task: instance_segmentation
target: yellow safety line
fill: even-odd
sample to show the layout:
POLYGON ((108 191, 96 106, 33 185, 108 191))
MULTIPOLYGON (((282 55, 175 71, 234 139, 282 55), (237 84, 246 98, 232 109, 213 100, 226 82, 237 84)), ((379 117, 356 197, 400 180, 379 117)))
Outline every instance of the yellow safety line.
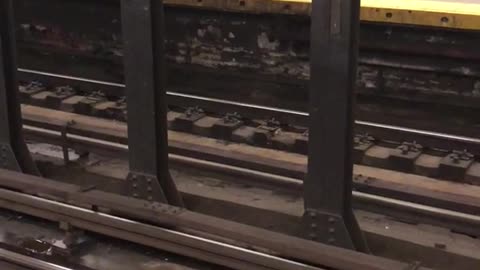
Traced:
MULTIPOLYGON (((387 9, 405 10, 427 12, 433 12, 451 14, 476 15, 480 15, 480 2, 476 3, 457 1, 446 1, 438 0, 440 1, 430 0, 370 0, 361 0, 361 6, 364 7, 387 9)), ((468 0, 471 1, 477 1, 475 0, 468 0)))
MULTIPOLYGON (((465 0, 469 2, 462 2, 462 0, 457 1, 427 0, 361 0, 361 7, 372 8, 418 11, 425 11, 447 13, 470 15, 480 15, 480 0, 465 0), (478 1, 478 3, 474 3, 473 1, 478 1)), ((273 1, 282 2, 305 3, 311 4, 311 0, 270 0, 273 1)))
POLYGON ((421 0, 381 1, 382 0, 362 0, 361 19, 365 21, 394 23, 401 24, 406 24, 441 27, 459 29, 480 30, 480 3, 454 2, 449 1, 421 0))
MULTIPOLYGON (((364 21, 388 23, 427 26, 471 30, 480 30, 480 0, 461 0, 457 1, 451 0, 361 0, 361 20, 364 21), (471 3, 474 1, 479 1, 479 3, 471 3)), ((177 5, 211 9, 238 12, 286 14, 309 15, 311 11, 311 0, 165 0, 166 5, 177 5)))

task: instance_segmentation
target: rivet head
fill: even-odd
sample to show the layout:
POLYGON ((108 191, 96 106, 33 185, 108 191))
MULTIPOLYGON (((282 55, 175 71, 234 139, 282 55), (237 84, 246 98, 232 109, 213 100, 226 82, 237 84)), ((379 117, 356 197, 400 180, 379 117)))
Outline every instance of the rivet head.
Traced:
POLYGON ((333 217, 329 217, 328 220, 329 223, 335 223, 335 219, 333 217))
POLYGON ((147 191, 152 192, 152 187, 148 186, 150 187, 147 187, 147 191))
POLYGON ((132 185, 133 188, 137 188, 137 184, 135 183, 133 184, 132 185))
POLYGON ((313 223, 309 226, 311 226, 311 228, 317 228, 317 224, 315 223, 313 223))
POLYGON ((139 194, 135 193, 134 192, 133 197, 138 197, 138 195, 139 194))
POLYGON ((313 240, 317 239, 317 235, 314 233, 310 233, 309 236, 309 238, 313 240))
POLYGON ((318 215, 314 212, 313 211, 309 212, 310 217, 314 218, 318 215))
POLYGON ((329 230, 329 233, 335 233, 335 228, 329 228, 328 232, 329 230))
POLYGON ((147 178, 147 182, 150 183, 152 182, 152 179, 151 178, 147 178))
POLYGON ((152 196, 148 196, 148 200, 151 201, 153 200, 153 197, 152 196))
POLYGON ((335 238, 329 238, 328 241, 328 243, 332 244, 333 243, 336 241, 335 238))

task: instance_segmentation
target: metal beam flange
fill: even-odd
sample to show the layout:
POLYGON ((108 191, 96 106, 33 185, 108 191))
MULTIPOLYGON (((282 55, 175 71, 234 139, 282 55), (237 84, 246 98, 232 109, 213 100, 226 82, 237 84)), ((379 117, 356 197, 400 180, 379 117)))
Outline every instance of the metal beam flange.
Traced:
POLYGON ((0 168, 18 171, 33 174, 39 174, 35 164, 32 159, 24 141, 22 131, 22 124, 20 108, 20 103, 18 95, 18 88, 16 76, 16 58, 13 11, 12 0, 0 0, 0 168))

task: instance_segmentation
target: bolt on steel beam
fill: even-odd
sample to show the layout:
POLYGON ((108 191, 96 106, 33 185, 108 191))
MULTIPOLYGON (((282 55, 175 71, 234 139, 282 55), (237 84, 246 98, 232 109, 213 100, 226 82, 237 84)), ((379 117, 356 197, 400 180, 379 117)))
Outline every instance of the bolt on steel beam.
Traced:
POLYGON ((12 0, 0 0, 0 168, 3 168, 33 174, 39 174, 38 170, 31 157, 23 138, 22 129, 22 123, 18 93, 18 88, 16 76, 16 56, 13 11, 12 0))
POLYGON ((310 86, 310 106, 309 151, 308 174, 304 184, 305 212, 304 216, 305 234, 309 239, 356 250, 367 251, 367 245, 353 213, 351 203, 353 159, 353 121, 354 89, 357 61, 359 16, 360 0, 312 0, 310 59, 311 63, 310 86))
POLYGON ((128 125, 130 173, 127 180, 131 196, 148 200, 164 202, 179 206, 183 205, 182 200, 173 181, 169 172, 168 159, 167 112, 165 84, 164 19, 163 2, 159 0, 121 0, 122 31, 125 49, 124 64, 128 112, 127 119, 128 125))

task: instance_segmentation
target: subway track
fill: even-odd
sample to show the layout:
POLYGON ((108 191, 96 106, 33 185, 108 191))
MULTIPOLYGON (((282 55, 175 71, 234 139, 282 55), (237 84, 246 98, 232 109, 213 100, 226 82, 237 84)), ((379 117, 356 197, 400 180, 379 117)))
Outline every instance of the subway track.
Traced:
POLYGON ((36 177, 22 176, 16 173, 1 171, 1 186, 10 190, 0 189, 2 196, 0 203, 2 207, 55 221, 65 221, 77 228, 153 247, 236 269, 267 269, 335 269, 362 269, 367 270, 402 269, 410 266, 406 264, 339 249, 245 225, 199 214, 187 210, 156 203, 151 203, 114 194, 106 193, 96 189, 84 190, 79 191, 77 186, 56 181, 43 179, 42 186, 36 177), (226 240, 206 240, 200 232, 213 233, 218 236, 235 241, 237 246, 226 240), (41 196, 54 196, 55 201, 30 195, 32 192, 41 196), (119 213, 116 215, 108 214, 97 209, 109 209, 108 213, 119 213), (74 207, 71 203, 81 205, 74 207), (98 210, 92 211, 91 206, 98 210), (295 249, 287 248, 293 245, 295 249), (64 203, 67 199, 69 204, 64 203))
MULTIPOLYGON (((403 200, 398 200, 355 191, 353 195, 355 199, 355 204, 357 208, 361 205, 368 205, 368 207, 359 209, 371 209, 372 205, 381 208, 381 212, 389 214, 402 220, 409 220, 407 216, 413 217, 414 222, 425 222, 425 217, 438 220, 443 219, 442 227, 451 228, 452 224, 458 225, 463 224, 467 228, 474 228, 470 233, 474 236, 478 222, 478 216, 458 212, 458 209, 467 209, 463 206, 457 207, 455 211, 450 211, 436 207, 429 207, 426 205, 407 202, 403 200), (402 217, 396 215, 403 212, 402 217)), ((112 152, 117 158, 128 149, 125 145, 89 138, 67 134, 68 140, 68 145, 75 148, 86 149, 89 144, 91 148, 100 151, 102 147, 111 151, 117 149, 112 152), (84 143, 80 144, 83 139, 84 143)), ((301 190, 301 180, 266 174, 261 174, 270 185, 277 186, 282 185, 290 190, 301 190)), ((182 156, 176 155, 170 155, 170 159, 175 163, 180 163, 187 167, 196 167, 202 170, 212 169, 212 166, 219 167, 225 166, 220 164, 214 164, 182 156)), ((45 190, 38 190, 30 185, 32 183, 22 183, 13 179, 8 180, 4 179, 0 185, 15 190, 19 189, 28 192, 37 192, 44 195, 48 193, 48 188, 45 190)), ((226 175, 237 175, 237 177, 245 179, 255 177, 259 179, 259 172, 254 172, 250 171, 248 175, 243 171, 243 175, 235 174, 235 169, 240 169, 226 166, 224 173, 226 175)), ((39 131, 45 134, 45 130, 33 129, 29 126, 25 126, 28 136, 32 135, 31 131, 39 131)), ((62 134, 59 131, 52 142, 53 143, 61 141, 62 134)), ((80 189, 90 192, 90 188, 85 189, 89 184, 84 182, 80 189)), ((101 184, 97 186, 91 191, 100 191, 101 184)), ((468 233, 457 227, 453 231, 468 233)), ((43 136, 43 140, 37 140, 41 137, 36 137, 37 141, 49 141, 44 139, 49 136, 43 136)), ((63 197, 62 193, 55 192, 55 197, 59 196, 63 197)), ((11 199, 17 201, 23 201, 15 196, 11 199)), ((77 118, 80 127, 84 123, 77 118)), ((54 134, 50 128, 46 133, 54 134)), ((34 205, 40 205, 40 201, 36 201, 34 205)), ((66 196, 74 200, 75 196, 66 196)), ((1 197, 8 197, 3 192, 1 197)), ((48 216, 44 212, 40 216, 48 216)), ((46 185, 53 188, 56 185, 46 185)), ((52 209, 56 207, 48 207, 48 209, 52 209)), ((434 200, 430 197, 430 202, 434 200)), ((254 181, 258 184, 262 183, 254 181)))
MULTIPOLYGON (((304 111, 309 77, 309 19, 306 15, 244 14, 238 10, 227 15, 208 9, 191 10, 181 5, 167 7, 165 22, 169 29, 183 29, 162 35, 167 60, 169 141, 160 152, 168 155, 171 166, 159 180, 175 180, 176 194, 185 198, 185 207, 177 207, 154 201, 151 177, 143 175, 148 187, 138 186, 137 170, 130 159, 130 166, 104 166, 112 161, 122 165, 128 152, 126 119, 134 126, 143 119, 133 107, 128 115, 122 69, 129 75, 134 61, 122 68, 122 35, 130 40, 128 31, 120 31, 118 2, 102 1, 90 2, 46 0, 40 4, 31 0, 15 1, 15 24, 19 54, 20 96, 22 100, 23 129, 30 146, 63 151, 63 160, 34 154, 41 171, 47 178, 0 170, 0 208, 45 220, 65 231, 69 241, 74 230, 106 236, 232 269, 287 270, 357 269, 362 270, 428 270, 411 258, 423 257, 369 253, 366 244, 361 253, 340 249, 335 219, 321 220, 308 202, 314 190, 303 193, 309 141, 309 114, 304 111), (328 231, 317 233, 319 222, 329 222, 328 231), (79 27, 76 17, 92 18, 79 27), (217 191, 203 188, 211 180, 217 191), (237 185, 238 198, 232 191, 233 182, 237 185), (325 237, 332 246, 318 243, 325 237), (237 101, 228 100, 233 95, 239 95, 237 101), (77 77, 63 74, 82 74, 77 77)), ((353 147, 354 168, 352 201, 355 213, 348 208, 348 215, 360 216, 363 233, 376 237, 388 231, 391 223, 410 223, 420 233, 425 225, 445 231, 440 236, 469 238, 457 246, 432 242, 423 248, 432 253, 424 258, 428 265, 442 265, 431 260, 455 258, 463 266, 475 263, 478 255, 453 249, 465 243, 478 245, 480 218, 480 156, 479 121, 473 116, 479 111, 480 67, 475 61, 480 55, 465 40, 470 37, 480 40, 473 32, 424 30, 407 27, 362 23, 356 98, 358 102, 353 147), (372 223, 381 228, 372 234, 372 223)), ((59 266, 0 250, 0 258, 31 269, 54 269, 59 266)), ((390 233, 390 241, 372 241, 384 248, 396 237, 416 249, 423 245, 390 233)), ((135 142, 147 142, 134 138, 129 157, 136 154, 135 142)), ((345 194, 344 204, 350 204, 350 194, 345 194)), ((122 21, 123 30, 134 29, 122 21)), ((162 167, 168 168, 165 154, 162 167)), ((153 47, 161 47, 154 37, 153 47)), ((418 250, 403 249, 414 255, 418 250)), ((147 147, 156 142, 153 136, 147 147)), ((383 248, 372 244, 377 252, 383 248)), ((126 54, 131 50, 126 41, 126 54)), ((144 48, 139 42, 136 51, 144 48)))
MULTIPOLYGON (((280 107, 295 111, 304 111, 308 102, 307 82, 309 75, 309 16, 252 14, 243 9, 239 12, 214 12, 208 7, 200 9, 182 6, 171 6, 167 4, 166 23, 170 29, 183 29, 166 33, 168 90, 193 96, 212 97, 227 101, 233 94, 237 101, 245 103, 255 102, 270 107, 280 107)), ((472 116, 478 114, 478 101, 480 69, 476 60, 480 58, 477 49, 479 40, 477 32, 413 27, 404 25, 362 23, 360 29, 360 47, 357 89, 358 111, 358 120, 424 129, 449 134, 461 134, 468 137, 477 137, 479 120, 472 116)), ((76 86, 71 80, 67 83, 80 91, 90 92, 101 90, 110 98, 124 96, 124 90, 116 86, 123 82, 121 33, 119 23, 119 5, 113 1, 101 1, 95 2, 46 0, 45 4, 30 0, 21 0, 16 2, 19 66, 27 70, 42 70, 51 73, 71 74, 75 76, 114 83, 101 88, 76 86), (86 27, 75 20, 83 17, 92 18, 86 27)), ((199 106, 209 111, 207 100, 202 105, 197 98, 188 105, 187 97, 176 95, 185 106, 199 106)), ((217 105, 211 112, 229 113, 229 108, 217 105)), ((21 71, 20 78, 27 81, 32 80, 32 75, 21 71)), ((275 118, 283 122, 282 116, 292 119, 292 115, 279 114, 275 118)), ((243 111, 237 111, 247 117, 250 109, 243 111)), ((296 117, 297 124, 302 125, 302 117, 296 117)), ((64 84, 53 82, 55 86, 64 84)))
MULTIPOLYGON (((244 179, 254 179, 253 183, 275 187, 281 187, 292 192, 300 192, 302 188, 302 180, 306 172, 306 157, 299 160, 296 154, 270 149, 263 150, 255 146, 232 143, 225 145, 222 141, 181 132, 170 131, 170 161, 183 166, 218 172, 244 179), (271 159, 279 154, 286 157, 281 160, 271 159)), ((451 192, 448 188, 431 190, 421 186, 409 186, 407 182, 403 183, 390 182, 387 175, 380 176, 364 175, 355 170, 354 185, 354 199, 360 208, 397 216, 403 219, 439 225, 470 235, 477 236, 478 214, 480 210, 480 197, 453 192, 460 187, 454 187, 451 192), (455 214, 458 209, 462 209, 462 213, 455 214)), ((126 124, 119 122, 24 105, 23 112, 25 120, 24 129, 28 139, 58 145, 69 148, 116 157, 126 156, 128 149, 126 142, 126 124), (68 122, 76 124, 67 126, 68 122)), ((425 183, 436 186, 431 178, 425 183)), ((412 176, 404 173, 403 177, 407 179, 412 176)))
MULTIPOLYGON (((112 100, 100 94, 84 96, 73 87, 45 86, 31 81, 20 86, 22 101, 35 106, 24 106, 24 129, 28 138, 77 149, 117 156, 127 154, 125 120, 127 113, 125 99, 112 100), (55 109, 42 111, 41 106, 55 109), (109 130, 109 123, 115 126, 109 130)), ((197 135, 203 138, 234 145, 245 145, 258 149, 271 149, 305 157, 308 134, 304 128, 297 123, 307 123, 308 113, 172 92, 168 92, 170 111, 168 115, 169 125, 172 132, 197 135), (214 111, 213 108, 229 108, 228 111, 214 111), (219 123, 224 128, 220 131, 213 126, 219 123), (250 131, 242 134, 237 131, 250 131)), ((466 136, 454 135, 362 121, 356 121, 355 162, 359 164, 444 179, 455 182, 478 184, 476 155, 479 148, 479 139, 466 136)), ((480 206, 477 201, 454 196, 436 196, 439 194, 405 191, 405 185, 394 186, 358 173, 354 179, 356 204, 363 208, 385 213, 390 212, 400 218, 418 221, 418 213, 422 213, 424 222, 438 225, 471 235, 477 235, 477 216, 480 206), (454 214, 457 209, 463 209, 463 213, 454 214), (417 207, 423 204, 428 208, 417 207)), ((258 179, 264 184, 285 187, 291 190, 301 190, 306 168, 297 164, 279 163, 253 155, 238 153, 228 153, 220 148, 213 150, 189 141, 180 142, 170 141, 170 160, 184 165, 258 179)), ((47 77, 63 80, 63 86, 70 82, 87 84, 94 90, 103 86, 122 88, 121 84, 21 69, 20 72, 43 78, 47 77)))
POLYGON ((1 269, 10 270, 72 270, 74 269, 55 264, 29 256, 21 254, 16 252, 10 251, 6 249, 0 248, 0 265, 1 269))
MULTIPOLYGON (((71 227, 67 222, 50 221, 48 217, 37 217, 24 212, 0 209, 0 219, 2 223, 0 230, 1 243, 0 258, 9 266, 15 263, 23 267, 20 269, 36 269, 53 270, 57 269, 88 270, 105 270, 114 269, 118 270, 143 269, 152 269, 204 270, 231 269, 202 261, 129 242, 71 227)), ((0 262, 1 269, 13 270, 18 268, 7 268, 0 262)))
MULTIPOLYGON (((465 207, 455 207, 456 211, 451 211, 436 207, 431 207, 426 204, 419 204, 375 195, 362 192, 354 191, 353 194, 356 208, 365 209, 372 209, 372 207, 377 207, 381 213, 387 213, 402 220, 409 220, 408 216, 413 217, 414 222, 422 222, 439 225, 446 228, 450 228, 454 231, 474 235, 477 230, 480 220, 476 214, 468 214, 457 211, 465 207), (437 222, 430 223, 424 221, 427 219, 437 220, 437 222), (465 228, 471 228, 471 231, 464 231, 465 228), (443 223, 437 223, 440 219, 443 223)), ((117 157, 123 152, 124 154, 127 149, 126 145, 121 146, 121 144, 96 140, 79 136, 74 136, 68 135, 68 145, 76 148, 81 140, 84 140, 83 147, 89 145, 93 149, 101 150, 102 143, 105 150, 107 147, 111 151, 116 148, 113 154, 117 157)), ((256 179, 263 177, 273 186, 283 185, 290 190, 301 190, 301 180, 269 174, 263 174, 251 171, 247 175, 243 170, 241 178, 249 178, 256 177, 256 179), (256 176, 251 174, 261 174, 256 176)), ((225 165, 214 164, 178 155, 169 155, 172 162, 181 164, 188 167, 195 167, 205 170, 211 170, 214 165, 217 169, 225 165)), ((44 190, 38 190, 34 188, 27 182, 21 183, 7 177, 0 185, 15 190, 25 188, 24 192, 28 190, 44 194, 48 193, 49 187, 44 190)), ((223 171, 225 175, 235 175, 235 169, 240 169, 226 166, 223 171)), ((35 131, 31 127, 25 126, 27 133, 31 135, 31 131, 35 131)), ((56 140, 58 144, 61 137, 61 133, 57 133, 56 140)), ((15 196, 11 198, 17 202, 24 200, 15 196)), ((59 196, 63 197, 62 193, 55 192, 55 197, 59 196)), ((2 198, 9 198, 8 194, 2 193, 2 198)), ((41 205, 40 201, 35 201, 34 205, 41 205)), ((39 216, 48 216, 44 212, 39 216)), ((66 196, 69 198, 75 198, 75 196, 66 196)), ((83 190, 88 183, 84 183, 83 190)), ((92 191, 99 191, 96 187, 92 191)), ((51 205, 48 209, 54 209, 51 205)), ((89 200, 88 196, 84 199, 89 200)), ((55 185, 46 185, 52 187, 55 185)), ((258 184, 262 183, 254 181, 258 184)))
MULTIPOLYGON (((84 129, 89 129, 91 133, 82 135, 81 129, 85 122, 74 120, 62 124, 53 118, 48 120, 49 116, 62 112, 57 110, 72 111, 83 115, 98 116, 95 110, 106 103, 114 107, 118 106, 118 102, 102 99, 101 95, 89 97, 69 94, 64 98, 59 99, 59 106, 54 110, 44 114, 43 122, 31 114, 25 113, 30 108, 37 108, 30 106, 24 106, 25 130, 28 136, 38 141, 45 141, 62 145, 80 150, 103 151, 114 153, 124 153, 128 150, 125 144, 126 136, 119 136, 100 129, 96 130, 95 125, 90 127, 83 126, 84 129), (76 96, 78 102, 73 104, 64 101, 76 96), (80 104, 83 109, 78 110, 80 104), (70 110, 65 104, 69 105, 70 110)), ((476 235, 479 220, 477 214, 470 214, 465 212, 477 213, 474 207, 464 212, 460 212, 448 209, 458 209, 459 202, 453 203, 443 208, 428 206, 397 199, 384 197, 355 190, 353 194, 357 206, 362 205, 367 209, 377 208, 378 212, 389 212, 394 216, 401 217, 408 220, 409 216, 422 221, 429 219, 431 223, 471 235, 476 235), (421 214, 422 218, 418 218, 421 214)), ((289 188, 301 190, 301 180, 289 177, 293 175, 299 176, 305 174, 301 170, 291 171, 285 176, 257 170, 248 166, 245 168, 216 163, 202 161, 184 156, 174 154, 170 157, 174 162, 192 165, 201 168, 208 167, 226 172, 253 176, 257 178, 262 178, 271 185, 283 185, 289 188)), ((216 138, 212 133, 206 136, 205 130, 199 132, 197 121, 207 117, 214 123, 225 119, 218 114, 197 110, 193 110, 175 104, 169 116, 170 124, 176 132, 189 133, 216 138), (181 125, 175 124, 175 119, 181 117, 186 118, 193 113, 205 114, 194 121, 190 121, 192 125, 190 130, 181 125)), ((412 136, 423 136, 436 138, 439 146, 451 145, 452 141, 458 143, 463 143, 473 149, 478 142, 475 138, 445 134, 371 123, 357 122, 357 125, 380 129, 385 134, 401 131, 412 136)), ((169 96, 178 96, 195 100, 208 101, 214 107, 215 102, 242 107, 247 110, 261 110, 266 116, 268 112, 295 115, 306 119, 307 113, 284 110, 277 108, 271 108, 263 106, 256 106, 170 92, 169 96)), ((300 127, 290 127, 284 124, 268 123, 244 117, 238 118, 233 114, 233 120, 240 120, 249 127, 256 123, 253 127, 257 128, 262 124, 267 124, 267 129, 271 134, 268 141, 274 141, 273 138, 284 132, 279 129, 304 137, 305 129, 300 127), (270 130, 273 124, 274 129, 270 130)), ((405 145, 382 137, 382 139, 372 139, 372 147, 381 145, 394 150, 399 146, 405 145)), ((125 115, 126 111, 117 109, 117 117, 111 117, 116 114, 111 114, 103 119, 91 118, 100 121, 112 122, 111 119, 119 119, 118 116, 125 115)), ((262 145, 251 141, 243 141, 253 146, 267 149, 278 148, 272 143, 268 142, 262 145)), ((452 154, 448 149, 433 149, 437 147, 430 147, 429 151, 452 154)), ((374 180, 367 177, 363 179, 361 175, 357 175, 355 180, 368 183, 374 180)), ((50 94, 44 97, 61 93, 48 89, 42 89, 50 94)), ((34 104, 49 107, 47 100, 45 104, 34 104)), ((116 124, 125 127, 124 123, 116 122, 116 124)), ((28 90, 26 85, 22 85, 23 90, 28 90)), ((436 199, 426 198, 431 202, 436 199)), ((421 154, 425 154, 422 146, 421 154)), ((298 151, 290 150, 290 152, 302 152, 298 151)), ((365 138, 363 135, 356 138, 365 138)), ((290 149, 280 148, 285 151, 290 149)), ((94 82, 101 84, 106 82, 94 82)), ((25 91, 21 94, 25 97, 25 91)), ((253 265, 251 269, 257 269, 253 265)), ((179 149, 178 145, 173 145, 179 149)))
MULTIPOLYGON (((309 21, 308 16, 297 17, 281 15, 281 19, 275 17, 230 13, 226 16, 206 10, 178 7, 167 7, 167 25, 183 31, 167 33, 167 46, 169 66, 172 70, 169 75, 171 84, 186 87, 205 87, 206 92, 217 91, 215 83, 223 77, 227 78, 220 90, 228 89, 239 93, 254 87, 252 73, 271 75, 276 77, 258 77, 259 81, 269 81, 280 94, 289 94, 281 87, 302 91, 301 97, 306 98, 305 88, 308 75, 308 53, 309 21), (230 83, 232 75, 240 78, 236 86, 230 83), (263 37, 269 39, 263 44, 257 42, 263 37), (236 35, 233 44, 229 33, 236 35), (244 21, 243 26, 238 26, 237 21, 244 21), (190 80, 182 80, 187 74, 190 80), (189 71, 188 66, 195 67, 189 71), (250 35, 244 35, 249 30, 250 35)), ((415 28, 398 25, 377 25, 365 23, 361 25, 360 60, 360 92, 375 91, 375 95, 392 95, 400 98, 403 90, 411 99, 420 98, 423 94, 446 95, 442 102, 453 102, 461 106, 476 106, 474 83, 479 74, 478 64, 473 61, 479 57, 474 45, 479 41, 475 32, 450 31, 415 28)), ((17 13, 18 42, 20 50, 20 65, 26 68, 46 70, 57 73, 69 67, 64 61, 77 61, 69 74, 88 74, 100 80, 122 82, 121 60, 122 46, 118 38, 121 34, 118 23, 118 5, 110 1, 101 1, 96 4, 97 9, 91 10, 91 3, 73 1, 68 3, 54 0, 49 0, 57 8, 48 9, 32 0, 22 0, 16 5, 17 13), (77 13, 93 18, 89 23, 92 27, 84 28, 72 23, 66 25, 61 22, 72 22, 71 13, 77 13), (47 56, 46 61, 38 61, 41 55, 47 56), (86 65, 79 70, 83 60, 87 61, 86 65)), ((259 87, 268 92, 270 87, 259 87)), ((117 91, 116 95, 123 95, 117 91)))
MULTIPOLYGON (((461 134, 475 137, 478 132, 478 126, 477 119, 470 116, 478 111, 476 97, 465 97, 455 104, 448 103, 454 99, 444 95, 435 96, 426 94, 422 99, 412 98, 413 94, 408 91, 404 93, 400 90, 391 96, 385 93, 390 91, 383 88, 372 92, 366 96, 359 90, 357 110, 356 114, 359 120, 389 124, 400 126, 407 126, 419 129, 426 129, 442 133, 461 134), (438 100, 432 104, 431 100, 438 100)), ((256 100, 261 107, 280 107, 292 112, 301 112, 306 108, 308 101, 305 93, 296 89, 290 89, 283 91, 277 91, 275 86, 265 86, 262 91, 258 91, 258 86, 245 86, 243 90, 234 90, 228 85, 219 86, 213 89, 204 89, 203 84, 199 83, 194 86, 172 86, 170 92, 174 92, 178 95, 170 95, 170 101, 177 103, 181 102, 186 106, 199 106, 207 110, 222 113, 230 112, 233 105, 238 112, 248 116, 249 112, 253 112, 252 108, 246 109, 242 106, 234 106, 241 104, 249 104, 251 100, 256 100), (235 91, 237 101, 232 104, 216 103, 214 108, 208 108, 212 103, 207 100, 189 99, 188 97, 201 97, 213 100, 227 100, 232 98, 227 94, 235 91)), ((79 93, 87 95, 93 92, 100 91, 111 99, 121 99, 124 95, 121 80, 110 78, 96 79, 96 74, 89 74, 88 69, 97 70, 95 66, 78 67, 86 70, 79 76, 49 76, 70 71, 60 70, 49 72, 38 72, 34 69, 28 68, 20 69, 19 78, 23 81, 39 80, 50 86, 69 85, 75 88, 79 93), (107 82, 99 86, 98 82, 107 82), (81 80, 71 80, 77 78, 81 80)), ((276 112, 273 116, 280 121, 295 122, 300 125, 307 125, 304 117, 276 112)), ((256 81, 256 78, 232 78, 232 80, 249 81, 256 81)), ((50 68, 39 67, 39 70, 53 70, 50 68)), ((212 77, 211 81, 218 81, 216 77, 212 77)), ((259 109, 256 113, 262 113, 259 109)), ((75 74, 79 72, 71 72, 75 74)))
MULTIPOLYGON (((24 106, 25 130, 28 138, 82 150, 117 155, 127 153, 126 125, 127 107, 124 99, 110 99, 100 93, 85 96, 82 92, 66 85, 82 83, 82 88, 99 89, 103 87, 124 88, 120 84, 30 70, 20 69, 21 73, 41 79, 53 78, 57 86, 37 84, 32 81, 24 82, 20 88, 22 101, 35 107, 24 106), (53 108, 53 111, 36 111, 36 106, 53 108), (61 110, 68 114, 55 117, 55 113, 62 114, 61 110), (114 127, 108 129, 109 123, 114 123, 114 127)), ((168 92, 170 111, 168 115, 169 127, 172 132, 197 135, 199 142, 203 138, 234 145, 247 145, 259 150, 264 149, 279 150, 284 153, 299 154, 305 158, 308 135, 306 126, 308 116, 306 112, 295 111, 173 92, 168 92)), ((359 164, 464 183, 477 184, 479 178, 477 157, 480 142, 478 138, 401 127, 356 120, 355 126, 356 130, 354 160, 359 164)), ((170 141, 171 160, 185 165, 260 179, 265 183, 283 186, 295 190, 301 190, 301 182, 306 172, 305 165, 278 162, 243 153, 228 153, 220 148, 212 149, 190 141, 170 141)), ((394 200, 405 201, 454 212, 461 207, 467 215, 472 214, 473 220, 464 220, 456 216, 444 216, 436 212, 425 215, 428 223, 438 224, 475 236, 475 216, 480 208, 476 201, 462 200, 459 195, 451 197, 419 192, 405 192, 405 186, 395 186, 357 173, 354 179, 355 192, 354 196, 359 205, 380 212, 394 211, 404 219, 411 219, 419 209, 399 206, 375 200, 375 196, 387 196, 394 200)))
MULTIPOLYGON (((248 222, 248 216, 255 217, 256 215, 256 219, 258 222, 258 216, 259 214, 264 217, 264 221, 269 220, 267 213, 260 214, 261 210, 260 211, 260 213, 255 214, 253 214, 257 212, 254 212, 259 210, 260 209, 251 209, 247 211, 251 214, 249 214, 243 213, 247 210, 245 209, 241 209, 243 208, 239 205, 234 207, 232 205, 229 212, 234 211, 236 214, 233 216, 237 217, 237 222, 239 217, 244 215, 246 215, 245 218, 247 219, 243 221, 246 222, 253 225, 257 223, 253 223, 248 222)), ((202 212, 206 210, 206 208, 202 211, 197 207, 203 204, 198 201, 194 201, 193 202, 191 198, 186 197, 188 203, 187 205, 194 207, 193 211, 197 211, 202 212)), ((96 190, 98 191, 102 190, 102 186, 103 186, 102 182, 93 182, 96 183, 96 190)), ((83 178, 90 179, 93 181, 96 179, 94 175, 90 174, 89 176, 88 174, 83 176, 83 178)), ((65 182, 66 178, 57 178, 55 177, 51 179, 56 179, 61 183, 70 183, 70 181, 65 182)), ((278 223, 280 224, 284 224, 281 226, 285 226, 287 224, 291 223, 291 220, 287 218, 288 219, 283 219, 284 223, 278 223), (286 224, 285 221, 285 220, 289 221, 286 224)), ((69 170, 68 169, 68 174, 67 178, 71 178, 75 173, 75 171, 69 170)), ((204 204, 204 207, 209 207, 210 209, 213 205, 210 203, 206 204, 204 204)), ((216 207, 214 207, 217 211, 219 210, 218 206, 219 202, 215 202, 216 207)), ((412 259, 407 259, 403 257, 405 259, 401 259, 399 260, 404 260, 410 262, 414 260, 412 259)), ((275 221, 271 220, 272 224, 278 224, 275 222, 279 222, 282 220, 279 220, 275 221)), ((299 225, 294 222, 291 225, 295 228, 299 225)), ((448 246, 449 251, 452 247, 453 243, 449 243, 448 246)), ((88 186, 88 184, 84 182, 82 182, 82 187, 88 186)), ((475 269, 475 267, 471 268, 469 267, 461 268, 463 269, 475 269)), ((387 221, 387 225, 392 226, 394 225, 388 222, 387 221)), ((224 192, 231 193, 232 191, 225 190, 224 192)), ((268 227, 264 227, 270 230, 272 230, 272 228, 268 227)), ((199 190, 199 194, 203 193, 201 192, 203 191, 199 190)), ((204 212, 207 213, 212 214, 212 212, 204 212)), ((45 194, 43 195, 40 194, 40 196, 45 196, 45 194)), ((395 249, 392 245, 392 249, 395 250, 395 249)), ((50 174, 49 178, 53 176, 51 175, 50 174)), ((203 168, 202 171, 206 171, 203 168)), ((185 191, 182 188, 182 192, 185 191)), ((227 219, 229 218, 227 217, 223 217, 227 219)), ((438 268, 440 269, 446 269, 444 268, 438 268)), ((118 170, 118 167, 115 169, 118 170)), ((418 254, 422 254, 424 253, 420 253, 418 254)), ((392 210, 389 211, 393 212, 392 210)), ((393 230, 392 233, 394 233, 393 230)), ((439 252, 441 252, 440 249, 439 252)), ((429 265, 428 262, 427 265, 429 265)), ((378 253, 373 253, 376 254, 378 253)), ((209 269, 211 268, 206 268, 209 269)))
MULTIPOLYGON (((480 138, 445 133, 357 120, 355 123, 354 162, 360 164, 471 184, 480 184, 480 164, 477 157, 480 153, 480 138)), ((307 153, 308 133, 306 126, 308 122, 308 113, 271 107, 174 92, 168 92, 170 110, 169 117, 169 129, 232 142, 244 143, 264 148, 270 148, 304 155, 307 153)), ((44 85, 35 81, 26 82, 19 88, 23 103, 97 117, 125 121, 127 113, 125 99, 109 99, 100 92, 85 95, 74 87, 66 86, 69 82, 86 84, 92 89, 102 89, 102 87, 125 87, 120 84, 30 70, 20 69, 20 72, 42 79, 51 78, 64 83, 56 86, 44 85)))

